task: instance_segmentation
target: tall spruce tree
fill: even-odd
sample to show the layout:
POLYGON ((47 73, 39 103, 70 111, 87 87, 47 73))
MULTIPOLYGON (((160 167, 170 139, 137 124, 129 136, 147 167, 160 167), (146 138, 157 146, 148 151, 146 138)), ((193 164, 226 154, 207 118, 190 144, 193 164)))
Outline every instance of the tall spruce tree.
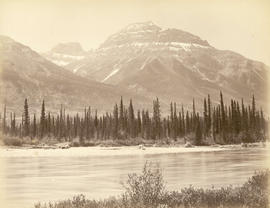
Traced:
POLYGON ((2 130, 3 128, 3 133, 6 134, 7 132, 7 130, 6 126, 7 128, 6 121, 6 103, 4 106, 4 110, 3 121, 3 125, 2 130))
POLYGON ((34 114, 33 121, 33 129, 32 136, 35 138, 37 134, 37 129, 36 118, 36 114, 34 114))
POLYGON ((204 132, 207 136, 208 132, 208 120, 209 118, 208 113, 208 109, 207 105, 206 98, 204 98, 204 111, 203 112, 204 120, 203 124, 204 122, 204 132))
POLYGON ((113 129, 114 128, 113 132, 113 136, 114 138, 118 138, 118 130, 119 126, 118 111, 118 107, 116 103, 114 108, 113 115, 113 124, 114 122, 113 127, 114 125, 113 129))
POLYGON ((211 101, 209 93, 208 96, 208 114, 207 129, 208 134, 211 129, 212 121, 211 114, 212 116, 211 107, 211 101))
POLYGON ((161 135, 161 118, 160 105, 159 100, 157 97, 156 100, 153 101, 153 130, 152 135, 154 139, 160 139, 161 135))
POLYGON ((25 99, 24 106, 24 127, 23 125, 24 129, 24 136, 29 136, 30 130, 30 120, 28 108, 28 103, 27 99, 25 99))
POLYGON ((45 132, 45 124, 46 120, 44 119, 46 119, 45 108, 45 102, 43 99, 41 111, 40 122, 40 137, 42 138, 44 136, 45 132))
POLYGON ((122 131, 124 127, 124 108, 122 96, 121 97, 120 101, 120 105, 119 109, 120 107, 119 112, 120 110, 119 114, 119 118, 120 128, 122 131))
POLYGON ((195 133, 195 141, 196 145, 201 145, 202 143, 202 131, 200 122, 198 119, 197 124, 197 125, 195 133))
POLYGON ((135 137, 135 121, 134 110, 132 102, 132 99, 130 99, 130 101, 128 113, 128 125, 129 133, 132 138, 135 137))

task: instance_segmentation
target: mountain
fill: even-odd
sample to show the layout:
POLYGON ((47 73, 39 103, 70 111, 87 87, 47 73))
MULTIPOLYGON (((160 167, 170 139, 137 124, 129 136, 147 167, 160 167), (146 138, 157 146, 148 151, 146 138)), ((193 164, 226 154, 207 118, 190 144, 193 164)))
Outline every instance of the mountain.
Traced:
POLYGON ((80 44, 81 43, 72 42, 68 42, 70 43, 61 43, 52 48, 50 51, 40 54, 43 56, 48 60, 60 66, 65 66, 75 61, 84 59, 87 54, 87 52, 83 50, 83 49, 80 44))
POLYGON ((119 102, 121 95, 126 99, 134 98, 134 104, 141 106, 147 103, 151 103, 151 101, 141 96, 135 95, 124 89, 90 80, 74 74, 50 62, 28 47, 13 40, 8 37, 0 36, 0 52, 1 74, 0 90, 1 104, 6 104, 9 109, 20 113, 23 109, 24 98, 28 98, 30 109, 34 111, 37 109, 40 110, 41 104, 43 99, 45 100, 47 108, 53 111, 58 110, 62 103, 65 108, 74 111, 82 111, 84 107, 90 106, 103 111, 110 110, 111 112, 114 103, 119 102))
POLYGON ((224 97, 228 99, 233 98, 239 99, 244 98, 244 100, 249 102, 253 93, 259 105, 266 106, 267 80, 267 75, 269 68, 263 63, 251 60, 235 52, 226 50, 219 50, 210 45, 207 41, 200 38, 190 33, 177 29, 163 29, 151 22, 144 22, 129 25, 118 32, 110 36, 95 52, 84 59, 73 62, 65 67, 81 76, 104 83, 110 84, 131 90, 138 94, 152 98, 157 96, 164 102, 176 101, 180 103, 191 103, 193 98, 201 101, 204 96, 210 93, 215 103, 219 101, 219 91, 222 90, 224 97))

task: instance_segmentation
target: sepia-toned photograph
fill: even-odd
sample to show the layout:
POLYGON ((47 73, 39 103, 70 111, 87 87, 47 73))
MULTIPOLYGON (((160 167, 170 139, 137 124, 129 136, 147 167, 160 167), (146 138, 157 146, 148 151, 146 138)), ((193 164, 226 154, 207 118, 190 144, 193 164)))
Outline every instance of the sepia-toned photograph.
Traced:
POLYGON ((49 0, 0 0, 0 208, 270 208, 270 140, 269 136, 270 114, 270 0, 49 0))

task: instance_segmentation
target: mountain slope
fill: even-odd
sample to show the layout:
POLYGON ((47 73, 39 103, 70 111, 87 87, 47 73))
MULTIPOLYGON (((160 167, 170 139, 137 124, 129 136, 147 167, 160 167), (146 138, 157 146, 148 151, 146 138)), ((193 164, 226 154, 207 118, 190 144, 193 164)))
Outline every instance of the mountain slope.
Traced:
POLYGON ((162 101, 167 102, 174 100, 178 102, 190 103, 192 98, 201 99, 209 93, 217 103, 219 99, 219 91, 222 90, 225 97, 243 98, 248 102, 254 92, 259 105, 266 106, 267 80, 267 75, 269 68, 262 63, 251 60, 231 51, 218 50, 205 41, 196 36, 184 31, 176 29, 168 29, 164 30, 150 22, 132 24, 124 28, 117 33, 109 37, 93 54, 86 58, 67 65, 66 67, 77 74, 97 81, 127 88, 141 95, 152 97, 158 96, 162 101))
POLYGON ((28 98, 31 108, 39 110, 42 100, 45 99, 48 108, 52 110, 59 109, 61 104, 70 110, 81 111, 84 107, 89 105, 94 108, 102 110, 111 110, 112 106, 116 101, 117 103, 122 95, 125 99, 134 98, 136 104, 141 105, 147 102, 152 103, 141 96, 135 95, 123 89, 89 80, 85 78, 76 75, 50 62, 29 48, 5 36, 0 36, 1 77, 0 90, 1 104, 6 103, 9 108, 19 112, 23 109, 23 103, 25 98, 28 98))

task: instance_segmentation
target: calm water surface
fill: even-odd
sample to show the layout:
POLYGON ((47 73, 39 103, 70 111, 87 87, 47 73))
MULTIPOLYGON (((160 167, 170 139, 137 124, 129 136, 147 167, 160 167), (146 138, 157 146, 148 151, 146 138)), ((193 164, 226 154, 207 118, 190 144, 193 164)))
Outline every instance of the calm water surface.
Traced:
POLYGON ((191 184, 196 187, 217 187, 231 185, 240 185, 246 181, 256 170, 261 170, 267 168, 267 160, 268 154, 265 148, 254 148, 252 149, 231 150, 212 152, 193 152, 166 154, 122 156, 95 156, 79 157, 75 156, 69 157, 5 157, 0 158, 5 165, 0 174, 0 182, 2 181, 0 189, 6 191, 1 200, 5 200, 9 207, 18 207, 22 208, 33 207, 34 203, 39 201, 44 202, 52 201, 69 198, 80 193, 84 194, 89 198, 101 198, 121 194, 123 190, 120 182, 126 180, 127 174, 135 172, 140 173, 145 161, 150 161, 159 162, 162 169, 167 188, 170 190, 178 190, 191 184))

